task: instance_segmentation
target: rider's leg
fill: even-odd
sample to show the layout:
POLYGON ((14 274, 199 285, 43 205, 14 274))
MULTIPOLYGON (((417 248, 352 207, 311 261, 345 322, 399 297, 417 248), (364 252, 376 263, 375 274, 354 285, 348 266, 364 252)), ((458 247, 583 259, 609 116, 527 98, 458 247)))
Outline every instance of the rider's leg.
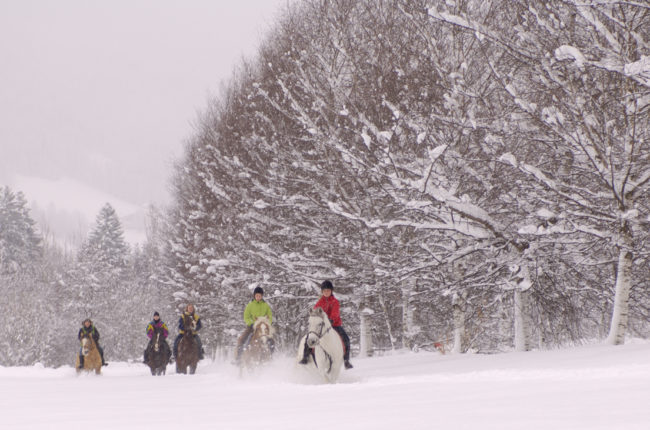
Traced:
POLYGON ((344 361, 346 369, 349 369, 353 367, 349 360, 350 356, 350 341, 349 337, 341 325, 337 327, 333 327, 339 334, 344 344, 344 361))
POLYGON ((173 348, 173 357, 176 357, 177 359, 178 351, 178 345, 182 336, 182 334, 178 334, 174 341, 173 348))
POLYGON ((202 346, 202 342, 199 336, 197 335, 195 335, 195 340, 196 338, 199 354, 199 359, 204 359, 204 351, 202 346))
POLYGON ((100 354, 101 360, 102 362, 102 366, 106 366, 108 365, 105 361, 104 356, 104 352, 103 348, 98 345, 97 344, 97 348, 100 354))
POLYGON ((237 344, 235 359, 236 363, 240 360, 242 351, 243 351, 244 347, 248 342, 253 332, 252 325, 248 325, 242 333, 238 339, 237 344))
POLYGON ((298 362, 301 364, 307 364, 309 360, 309 356, 311 353, 311 347, 310 349, 307 343, 307 341, 305 338, 305 341, 303 351, 303 356, 301 360, 298 362))
POLYGON ((84 365, 84 356, 81 350, 79 352, 79 363, 78 367, 79 369, 83 369, 84 365))

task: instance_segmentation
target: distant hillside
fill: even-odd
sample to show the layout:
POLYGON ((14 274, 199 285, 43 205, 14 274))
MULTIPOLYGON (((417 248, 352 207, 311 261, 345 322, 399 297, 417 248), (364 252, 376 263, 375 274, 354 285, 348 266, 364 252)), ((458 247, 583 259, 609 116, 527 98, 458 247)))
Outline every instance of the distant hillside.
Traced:
POLYGON ((60 178, 56 180, 52 180, 29 176, 15 176, 9 185, 16 191, 22 191, 30 204, 33 218, 38 224, 41 231, 57 242, 67 246, 78 246, 87 234, 102 206, 108 201, 115 209, 123 226, 125 238, 130 244, 143 243, 145 239, 145 232, 144 223, 146 208, 128 202, 69 178, 60 178))

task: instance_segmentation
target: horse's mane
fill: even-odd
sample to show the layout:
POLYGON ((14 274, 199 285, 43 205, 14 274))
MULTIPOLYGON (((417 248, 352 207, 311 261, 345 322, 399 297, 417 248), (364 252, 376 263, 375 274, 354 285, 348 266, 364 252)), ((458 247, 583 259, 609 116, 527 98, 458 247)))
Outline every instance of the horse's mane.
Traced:
POLYGON ((93 337, 92 334, 92 332, 85 332, 81 335, 81 339, 86 338, 87 338, 95 344, 97 343, 93 337))
POLYGON ((264 315, 264 316, 259 317, 254 321, 253 326, 253 330, 255 331, 258 327, 260 324, 264 323, 268 325, 269 329, 269 337, 273 337, 275 333, 275 327, 271 325, 271 323, 268 317, 269 316, 264 315))
POLYGON ((323 309, 319 307, 317 308, 312 308, 310 311, 310 317, 318 317, 322 319, 326 324, 327 325, 331 326, 331 324, 327 315, 323 309))

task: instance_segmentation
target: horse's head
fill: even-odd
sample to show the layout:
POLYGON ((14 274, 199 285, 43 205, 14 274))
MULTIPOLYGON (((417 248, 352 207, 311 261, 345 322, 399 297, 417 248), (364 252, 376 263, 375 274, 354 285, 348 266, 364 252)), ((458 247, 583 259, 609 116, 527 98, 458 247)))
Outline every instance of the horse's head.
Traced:
POLYGON ((153 335, 152 338, 153 348, 155 352, 158 352, 160 348, 160 341, 162 333, 162 329, 159 327, 154 327, 153 335))
POLYGON ((327 333, 331 329, 331 325, 327 316, 321 307, 315 309, 311 309, 308 322, 309 326, 309 330, 306 341, 309 347, 312 348, 316 346, 319 342, 321 337, 327 333))
POLYGON ((253 325, 253 336, 258 339, 263 338, 268 338, 273 336, 273 328, 268 317, 266 316, 260 316, 262 317, 257 317, 253 325))
POLYGON ((192 316, 184 312, 182 316, 183 320, 183 325, 185 328, 185 333, 188 334, 192 334, 196 329, 196 322, 192 316))
POLYGON ((82 335, 81 340, 81 345, 82 355, 87 356, 91 350, 95 348, 95 344, 90 333, 86 333, 82 335))

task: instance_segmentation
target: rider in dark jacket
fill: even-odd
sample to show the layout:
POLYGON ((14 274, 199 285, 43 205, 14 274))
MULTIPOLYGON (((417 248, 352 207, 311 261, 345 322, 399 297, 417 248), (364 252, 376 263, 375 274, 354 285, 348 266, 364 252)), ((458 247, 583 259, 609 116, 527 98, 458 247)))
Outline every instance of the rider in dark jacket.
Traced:
MULTIPOLYGON (((167 358, 169 359, 172 351, 169 351, 169 346, 166 341, 168 334, 168 328, 165 323, 161 320, 158 312, 156 311, 153 315, 153 320, 147 325, 146 331, 147 337, 151 340, 153 339, 153 335, 156 328, 161 329, 163 338, 162 346, 168 354, 167 358)), ((144 352, 144 358, 143 362, 146 363, 148 362, 148 356, 151 345, 151 341, 144 352)))
MULTIPOLYGON (((199 351, 199 359, 204 359, 204 351, 202 346, 202 342, 200 338, 197 333, 202 327, 202 323, 199 316, 194 311, 194 307, 192 304, 188 304, 185 309, 184 314, 191 317, 195 322, 194 335, 198 345, 199 351)), ((175 339, 173 347, 173 354, 175 358, 177 358, 178 350, 178 345, 182 337, 186 330, 191 330, 191 327, 184 327, 183 316, 182 314, 180 318, 179 316, 178 331, 179 333, 175 339)))
MULTIPOLYGON (((100 336, 99 332, 95 327, 91 320, 88 318, 83 321, 82 326, 79 330, 78 335, 78 339, 80 342, 82 337, 87 334, 91 334, 91 336, 95 342, 97 348, 100 354, 102 362, 102 366, 106 366, 109 364, 104 361, 104 352, 102 347, 98 343, 100 336)), ((80 349, 79 356, 79 367, 81 370, 84 366, 84 357, 80 349)))

